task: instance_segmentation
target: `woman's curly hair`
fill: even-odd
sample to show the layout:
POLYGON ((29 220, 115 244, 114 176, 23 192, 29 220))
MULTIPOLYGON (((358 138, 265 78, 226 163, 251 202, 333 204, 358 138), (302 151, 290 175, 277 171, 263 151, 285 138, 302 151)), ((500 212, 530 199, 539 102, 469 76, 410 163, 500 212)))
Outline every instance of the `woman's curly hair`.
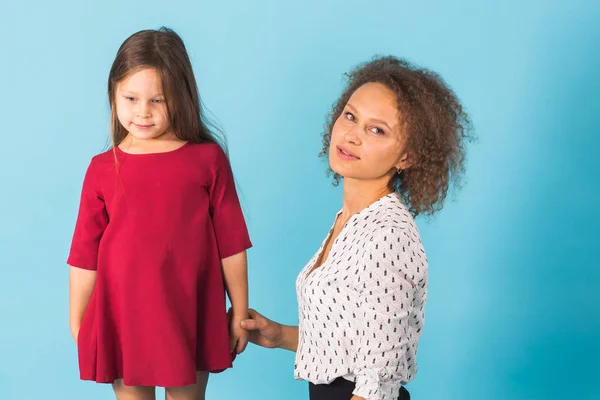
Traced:
MULTIPOLYGON (((461 187, 461 179, 465 173, 466 143, 475 139, 470 120, 458 98, 438 74, 429 70, 417 67, 405 60, 390 56, 376 58, 358 66, 346 76, 348 86, 334 105, 327 119, 323 136, 323 148, 319 156, 328 157, 332 128, 352 95, 358 88, 367 83, 381 83, 395 93, 406 140, 411 166, 395 175, 391 184, 401 197, 414 217, 420 214, 433 215, 442 208, 450 185, 456 190, 461 187)), ((338 185, 342 177, 329 168, 328 173, 334 175, 334 185, 338 185)))

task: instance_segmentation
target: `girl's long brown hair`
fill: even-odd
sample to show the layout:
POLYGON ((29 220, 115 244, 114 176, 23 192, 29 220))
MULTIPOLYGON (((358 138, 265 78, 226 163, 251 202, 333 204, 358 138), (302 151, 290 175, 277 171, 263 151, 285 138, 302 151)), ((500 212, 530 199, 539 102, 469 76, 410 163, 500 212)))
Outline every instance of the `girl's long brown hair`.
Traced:
POLYGON ((116 111, 116 93, 117 85, 131 74, 142 69, 149 68, 155 69, 160 73, 170 126, 177 138, 193 143, 200 143, 211 142, 220 144, 225 150, 225 144, 222 138, 215 136, 215 125, 205 122, 207 119, 204 113, 191 63, 183 41, 179 35, 169 28, 163 27, 157 30, 142 30, 132 35, 121 45, 111 68, 108 81, 108 93, 111 110, 111 137, 113 146, 118 146, 127 135, 127 131, 119 122, 116 111))

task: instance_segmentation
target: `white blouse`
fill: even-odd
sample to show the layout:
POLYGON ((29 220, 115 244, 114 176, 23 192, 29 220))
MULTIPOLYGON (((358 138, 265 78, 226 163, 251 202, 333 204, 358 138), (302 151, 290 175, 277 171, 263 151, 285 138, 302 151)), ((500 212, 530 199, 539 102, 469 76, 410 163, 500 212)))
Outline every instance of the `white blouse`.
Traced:
POLYGON ((296 282, 299 311, 299 341, 295 363, 295 378, 306 380, 315 384, 325 384, 341 377, 356 383, 354 394, 367 399, 394 400, 398 399, 400 386, 412 380, 417 372, 416 355, 418 341, 424 324, 424 310, 427 294, 428 265, 417 227, 407 208, 395 192, 380 199, 349 219, 332 245, 327 259, 310 274, 327 241, 327 237, 318 251, 301 271, 296 282))

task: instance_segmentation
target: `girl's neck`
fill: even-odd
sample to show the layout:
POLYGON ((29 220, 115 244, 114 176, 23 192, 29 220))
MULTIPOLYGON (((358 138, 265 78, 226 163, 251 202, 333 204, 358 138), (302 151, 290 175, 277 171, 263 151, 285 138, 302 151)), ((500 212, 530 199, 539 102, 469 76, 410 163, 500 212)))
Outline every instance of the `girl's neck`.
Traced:
POLYGON ((119 145, 120 150, 136 153, 144 153, 165 152, 173 150, 181 146, 184 142, 179 139, 172 133, 165 133, 155 138, 147 139, 139 139, 130 134, 127 135, 119 145))

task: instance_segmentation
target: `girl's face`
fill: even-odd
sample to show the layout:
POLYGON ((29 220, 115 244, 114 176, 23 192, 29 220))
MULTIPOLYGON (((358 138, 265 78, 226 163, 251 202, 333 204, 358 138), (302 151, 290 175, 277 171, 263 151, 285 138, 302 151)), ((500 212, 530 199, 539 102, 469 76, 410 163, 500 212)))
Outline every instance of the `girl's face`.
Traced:
POLYGON ((334 124, 332 131, 329 152, 329 160, 331 169, 346 179, 371 180, 381 180, 387 184, 399 168, 404 169, 408 167, 408 156, 405 146, 405 139, 402 132, 396 98, 395 94, 383 84, 377 83, 367 83, 356 90, 349 99, 344 109, 334 124))
POLYGON ((169 132, 169 124, 165 99, 159 73, 154 69, 147 68, 134 72, 118 84, 116 92, 116 110, 119 121, 130 134, 137 139, 153 139, 161 136, 169 132))

